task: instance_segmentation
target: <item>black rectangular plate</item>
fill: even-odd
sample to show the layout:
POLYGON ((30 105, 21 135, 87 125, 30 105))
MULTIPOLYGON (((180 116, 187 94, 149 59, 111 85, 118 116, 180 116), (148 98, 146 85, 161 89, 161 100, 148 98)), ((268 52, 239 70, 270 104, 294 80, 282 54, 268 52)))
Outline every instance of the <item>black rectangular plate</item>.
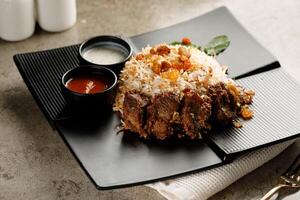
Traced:
POLYGON ((74 153, 78 158, 83 167, 99 188, 110 188, 118 186, 123 186, 131 184, 143 183, 184 173, 217 165, 222 163, 222 160, 217 156, 215 152, 211 149, 202 141, 191 143, 154 143, 144 142, 137 138, 130 135, 117 134, 117 127, 120 123, 120 119, 114 113, 105 113, 94 121, 86 121, 66 120, 56 122, 57 128, 70 146, 74 153))
POLYGON ((19 54, 14 56, 14 60, 18 68, 20 73, 33 96, 51 125, 55 128, 54 121, 58 119, 68 117, 70 113, 66 112, 67 106, 65 99, 61 93, 60 86, 60 81, 63 74, 70 69, 79 66, 78 51, 79 45, 74 45, 72 46, 49 50, 31 53, 19 54))
POLYGON ((211 140, 223 151, 227 154, 236 154, 248 150, 257 148, 271 144, 273 144, 297 137, 300 135, 300 86, 298 82, 286 72, 285 72, 283 68, 279 68, 245 78, 239 79, 237 82, 244 87, 253 89, 256 93, 251 107, 254 112, 254 118, 243 122, 243 128, 238 129, 234 128, 230 128, 221 132, 215 133, 210 135, 211 140))
MULTIPOLYGON (((245 123, 245 130, 241 132, 239 138, 235 136, 236 131, 230 131, 225 134, 213 134, 209 146, 203 141, 191 143, 176 143, 168 144, 148 143, 117 133, 116 127, 119 123, 118 115, 111 113, 102 113, 97 120, 85 121, 78 121, 72 118, 68 118, 71 114, 60 90, 60 77, 69 69, 79 66, 78 53, 78 45, 31 53, 21 54, 14 56, 14 60, 27 86, 48 120, 58 131, 72 151, 79 162, 98 188, 105 189, 152 181, 214 166, 224 164, 223 158, 239 152, 243 152, 256 147, 281 141, 288 138, 296 137, 300 127, 291 125, 290 129, 283 125, 285 132, 279 134, 278 131, 273 134, 268 135, 269 130, 275 130, 264 121, 260 121, 262 115, 270 106, 265 106, 266 101, 275 104, 277 101, 268 101, 269 96, 264 97, 263 92, 276 93, 276 88, 271 86, 272 81, 266 78, 269 82, 268 86, 261 87, 262 81, 260 75, 238 80, 243 84, 258 91, 254 106, 255 112, 259 112, 252 121, 245 123), (247 145, 247 136, 252 134, 251 140, 247 145), (265 137, 260 137, 260 131, 264 132, 265 137), (264 130, 257 128, 262 126, 264 130)), ((240 77, 259 72, 272 69, 280 66, 274 57, 253 39, 239 24, 225 8, 221 8, 207 14, 177 25, 149 33, 129 38, 129 41, 138 52, 144 45, 177 40, 184 36, 190 36, 195 43, 203 44, 213 37, 220 34, 227 34, 231 39, 231 46, 217 58, 223 64, 230 66, 230 77, 240 77)), ((278 125, 286 120, 275 116, 274 119, 263 118, 273 120, 269 125, 277 124, 278 125)), ((287 82, 292 85, 297 84, 286 75, 277 82, 287 82)), ((297 90, 297 85, 291 90, 287 91, 283 94, 289 95, 297 90)), ((285 100, 282 96, 282 103, 282 107, 285 100)), ((287 117, 288 109, 283 117, 287 117)), ((297 98, 286 102, 298 100, 297 98)))
POLYGON ((277 63, 275 57, 271 54, 248 33, 225 7, 221 7, 208 13, 185 22, 180 23, 172 26, 140 35, 131 37, 132 42, 138 50, 148 45, 153 45, 163 43, 170 43, 173 41, 177 41, 184 37, 189 37, 194 44, 201 45, 205 44, 214 37, 218 35, 227 35, 230 39, 231 42, 229 47, 222 54, 218 55, 218 61, 222 64, 224 64, 230 67, 228 72, 230 77, 239 78, 253 73, 260 72, 281 66, 277 63))

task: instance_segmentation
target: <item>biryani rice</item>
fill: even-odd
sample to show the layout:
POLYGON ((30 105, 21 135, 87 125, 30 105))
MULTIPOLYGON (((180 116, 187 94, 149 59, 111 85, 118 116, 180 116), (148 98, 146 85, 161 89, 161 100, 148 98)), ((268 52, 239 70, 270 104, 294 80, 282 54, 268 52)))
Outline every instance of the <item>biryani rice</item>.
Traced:
POLYGON ((221 66, 213 56, 209 56, 197 48, 191 46, 175 45, 161 44, 154 47, 157 48, 164 46, 170 49, 170 53, 163 55, 153 54, 152 47, 148 46, 142 49, 143 50, 125 64, 125 66, 121 72, 120 75, 119 87, 114 106, 113 107, 114 111, 123 112, 123 106, 124 96, 126 92, 134 91, 147 96, 150 97, 167 92, 171 92, 178 95, 182 98, 183 96, 183 91, 188 88, 199 92, 205 94, 209 85, 214 85, 221 82, 227 85, 233 85, 239 88, 232 79, 228 78, 226 73, 227 69, 227 66, 221 66), (169 69, 169 74, 172 73, 176 75, 175 79, 164 76, 165 72, 160 73, 156 73, 152 70, 155 64, 161 65, 163 62, 174 63, 182 56, 182 52, 189 56, 188 58, 192 68, 187 70, 182 69, 178 70, 174 69, 169 69), (144 59, 139 59, 140 56, 144 59))

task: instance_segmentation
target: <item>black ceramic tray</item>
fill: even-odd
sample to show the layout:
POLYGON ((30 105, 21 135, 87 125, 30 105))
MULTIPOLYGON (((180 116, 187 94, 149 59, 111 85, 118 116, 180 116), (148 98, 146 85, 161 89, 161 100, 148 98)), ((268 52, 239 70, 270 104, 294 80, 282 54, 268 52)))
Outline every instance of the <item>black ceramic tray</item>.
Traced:
POLYGON ((102 113, 95 119, 83 121, 71 117, 72 113, 61 94, 59 85, 62 74, 68 70, 79 65, 78 54, 78 45, 43 51, 15 55, 14 60, 25 82, 36 101, 52 126, 58 131, 72 151, 80 164, 98 188, 105 189, 148 182, 194 171, 201 170, 229 162, 234 159, 237 155, 247 151, 298 137, 300 132, 300 108, 297 103, 300 102, 300 85, 282 69, 276 59, 255 40, 233 17, 226 8, 219 8, 207 14, 173 26, 152 32, 128 38, 128 41, 136 51, 140 50, 144 45, 175 41, 185 36, 190 37, 195 44, 203 44, 216 35, 225 34, 231 38, 231 46, 217 58, 223 64, 230 66, 229 75, 235 78, 241 78, 237 81, 246 87, 256 90, 256 96, 252 106, 256 116, 251 120, 244 123, 244 128, 240 129, 231 128, 220 132, 211 134, 205 141, 199 141, 191 143, 170 143, 166 144, 151 142, 143 142, 136 138, 117 133, 116 127, 120 122, 116 114, 112 112, 102 113))

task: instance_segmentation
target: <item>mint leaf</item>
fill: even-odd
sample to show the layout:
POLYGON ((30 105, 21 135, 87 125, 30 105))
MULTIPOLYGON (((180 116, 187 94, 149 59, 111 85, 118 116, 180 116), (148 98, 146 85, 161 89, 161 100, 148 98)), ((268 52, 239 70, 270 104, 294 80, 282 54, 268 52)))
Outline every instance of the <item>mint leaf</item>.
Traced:
POLYGON ((204 46, 202 50, 208 55, 212 56, 217 55, 224 51, 230 44, 230 42, 229 38, 225 35, 221 35, 216 37, 215 37, 208 43, 204 46))

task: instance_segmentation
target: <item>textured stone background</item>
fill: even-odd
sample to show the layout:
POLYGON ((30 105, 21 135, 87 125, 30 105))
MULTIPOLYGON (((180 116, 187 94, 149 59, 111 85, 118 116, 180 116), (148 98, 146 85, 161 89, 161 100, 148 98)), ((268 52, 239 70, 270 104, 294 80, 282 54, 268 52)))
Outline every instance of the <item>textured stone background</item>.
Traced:
MULTIPOLYGON (((142 186, 104 191, 98 191, 86 176, 57 133, 51 129, 24 84, 13 63, 12 56, 20 52, 33 51, 52 48, 77 43, 92 36, 104 34, 120 34, 129 36, 164 27, 189 19, 223 5, 227 6, 245 27, 266 47, 278 58, 284 68, 300 81, 300 0, 267 0, 263 1, 246 0, 242 1, 234 0, 216 0, 212 1, 206 0, 180 0, 156 1, 78 0, 78 20, 76 25, 70 30, 60 33, 48 33, 37 28, 35 35, 27 40, 15 43, 8 43, 0 40, 0 191, 0 199, 8 200, 15 199, 120 199, 164 199, 152 189, 142 186)), ((223 199, 257 199, 275 184, 278 176, 289 164, 300 148, 299 144, 291 147, 267 164, 248 175, 216 195, 210 200, 223 199)))

